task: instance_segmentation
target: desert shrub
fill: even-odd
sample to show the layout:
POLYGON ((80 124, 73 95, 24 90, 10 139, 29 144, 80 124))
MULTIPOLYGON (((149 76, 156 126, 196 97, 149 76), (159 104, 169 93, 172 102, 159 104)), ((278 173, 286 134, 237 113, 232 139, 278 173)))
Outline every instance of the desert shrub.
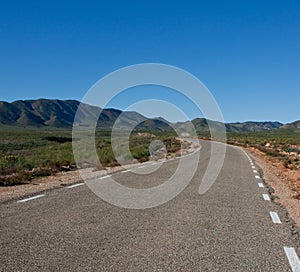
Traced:
POLYGON ((148 146, 140 145, 139 146, 131 147, 131 150, 130 150, 133 157, 134 158, 138 160, 146 161, 144 160, 149 157, 150 153, 149 152, 148 146))
POLYGON ((10 175, 0 176, 0 186, 13 186, 27 183, 32 179, 32 175, 26 171, 22 170, 18 172, 10 175))
POLYGON ((44 138, 49 141, 61 143, 72 142, 72 138, 70 137, 64 137, 52 136, 48 136, 44 138))
POLYGON ((300 154, 300 150, 298 148, 284 147, 283 149, 284 151, 289 153, 294 152, 298 154, 300 154))
POLYGON ((285 168, 289 168, 289 165, 293 162, 289 159, 287 158, 285 159, 284 159, 283 163, 285 167, 285 168))

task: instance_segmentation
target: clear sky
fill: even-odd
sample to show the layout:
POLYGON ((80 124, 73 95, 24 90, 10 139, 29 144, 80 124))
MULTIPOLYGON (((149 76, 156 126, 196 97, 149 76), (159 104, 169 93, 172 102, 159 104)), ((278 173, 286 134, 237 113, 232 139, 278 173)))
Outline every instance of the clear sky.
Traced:
MULTIPOLYGON (((1 1, 0 18, 0 100, 7 101, 42 98, 75 99, 80 100, 91 86, 99 79, 108 73, 125 66, 145 62, 158 62, 177 66, 188 71, 198 77, 209 89, 219 104, 226 121, 265 120, 277 120, 285 123, 300 119, 300 1, 255 0, 249 1, 200 1, 87 1, 15 1, 1 1)), ((124 108, 139 99, 149 98, 168 99, 173 103, 182 106, 189 118, 198 117, 199 112, 183 99, 166 89, 149 88, 140 88, 139 95, 130 92, 121 99, 112 102, 111 106, 124 108)), ((144 114, 153 116, 162 115, 168 119, 177 118, 164 113, 160 107, 152 111, 144 107, 144 114)))

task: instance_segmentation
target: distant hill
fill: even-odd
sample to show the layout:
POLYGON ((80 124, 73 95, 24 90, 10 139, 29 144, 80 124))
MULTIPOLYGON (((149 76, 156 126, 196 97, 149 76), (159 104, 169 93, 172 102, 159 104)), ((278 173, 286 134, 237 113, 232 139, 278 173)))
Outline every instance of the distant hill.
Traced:
POLYGON ((162 118, 158 118, 156 119, 148 119, 140 123, 135 129, 137 131, 150 131, 148 130, 156 131, 167 132, 174 131, 174 130, 169 122, 165 120, 163 122, 162 118))
POLYGON ((286 124, 279 129, 282 131, 287 131, 300 132, 300 120, 296 121, 295 121, 291 123, 286 124))
POLYGON ((42 126, 59 127, 69 127, 72 125, 75 114, 79 103, 73 100, 62 101, 58 100, 51 100, 41 99, 39 100, 35 100, 17 101, 10 103, 4 102, 0 102, 0 123, 7 125, 42 127, 42 126))
MULTIPOLYGON (((272 130, 280 128, 283 124, 279 122, 274 122, 268 121, 270 122, 247 122, 239 123, 241 122, 233 123, 226 123, 225 126, 227 132, 252 132, 265 131, 272 130)), ((205 118, 197 118, 192 120, 192 122, 197 131, 207 132, 209 131, 209 127, 208 122, 205 118)), ((221 129, 223 125, 221 122, 211 121, 210 127, 211 126, 215 130, 221 129)), ((176 125, 179 129, 183 129, 188 126, 187 122, 182 122, 184 123, 176 123, 176 125)))
MULTIPOLYGON (((80 103, 79 101, 73 100, 59 100, 40 99, 36 100, 15 101, 11 103, 5 102, 0 102, 0 124, 13 126, 28 127, 44 127, 67 128, 71 128, 73 125, 75 115, 77 110, 80 105, 78 116, 79 123, 83 125, 87 125, 99 115, 101 108, 80 103)), ((103 109, 98 121, 98 127, 105 129, 111 128, 119 116, 123 114, 118 123, 119 127, 126 127, 146 119, 145 117, 135 112, 124 112, 114 109, 103 109)))
POLYGON ((230 123, 226 124, 226 128, 228 131, 235 132, 252 132, 265 131, 272 130, 280 128, 283 124, 279 122, 274 122, 268 121, 266 122, 247 122, 239 123, 241 122, 235 123, 230 123))
MULTIPOLYGON (((36 127, 71 128, 73 125, 75 115, 77 111, 77 117, 78 125, 83 126, 88 126, 91 122, 95 122, 97 116, 101 113, 96 126, 102 129, 109 129, 115 126, 119 128, 135 128, 135 130, 145 130, 168 131, 172 131, 173 127, 180 131, 190 130, 191 122, 198 131, 204 132, 209 131, 208 121, 215 130, 223 126, 221 122, 209 121, 204 118, 197 118, 189 122, 184 122, 170 123, 162 118, 150 119, 136 112, 130 111, 122 111, 115 109, 105 109, 81 103, 75 100, 61 100, 40 99, 36 100, 21 100, 10 103, 6 102, 0 102, 0 126, 36 127)), ((279 128, 284 129, 300 129, 300 120, 293 123, 284 125, 278 122, 250 122, 226 123, 225 125, 227 132, 250 132, 274 130, 279 128)))

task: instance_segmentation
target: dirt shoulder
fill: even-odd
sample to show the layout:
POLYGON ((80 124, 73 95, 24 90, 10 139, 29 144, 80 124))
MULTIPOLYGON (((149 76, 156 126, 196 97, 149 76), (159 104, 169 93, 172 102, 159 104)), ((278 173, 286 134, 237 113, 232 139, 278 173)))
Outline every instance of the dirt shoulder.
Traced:
POLYGON ((290 216, 295 222, 300 227, 300 200, 299 195, 300 175, 300 171, 295 171, 285 168, 283 164, 271 158, 264 153, 254 148, 245 148, 250 154, 255 161, 256 164, 262 169, 265 181, 273 188, 274 192, 272 193, 272 197, 274 201, 284 206, 287 210, 290 216))
POLYGON ((28 184, 25 184, 13 186, 6 186, 0 187, 0 202, 6 202, 12 200, 23 198, 23 197, 32 195, 43 192, 48 190, 65 186, 76 183, 81 181, 78 169, 74 171, 64 172, 60 172, 52 176, 45 177, 34 180, 28 184))

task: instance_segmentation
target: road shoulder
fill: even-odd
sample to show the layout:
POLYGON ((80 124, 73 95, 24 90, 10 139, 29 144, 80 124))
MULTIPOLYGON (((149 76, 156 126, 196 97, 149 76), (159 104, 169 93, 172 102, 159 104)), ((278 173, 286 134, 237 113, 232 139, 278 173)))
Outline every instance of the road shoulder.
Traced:
POLYGON ((300 201, 295 197, 295 193, 292 189, 290 185, 290 181, 284 174, 280 168, 274 163, 267 159, 266 155, 262 154, 258 151, 252 148, 246 148, 247 151, 255 161, 256 164, 261 168, 263 172, 263 176, 266 182, 271 188, 272 197, 274 202, 278 203, 282 205, 286 208, 289 213, 291 218, 294 220, 298 227, 300 227, 300 201))

